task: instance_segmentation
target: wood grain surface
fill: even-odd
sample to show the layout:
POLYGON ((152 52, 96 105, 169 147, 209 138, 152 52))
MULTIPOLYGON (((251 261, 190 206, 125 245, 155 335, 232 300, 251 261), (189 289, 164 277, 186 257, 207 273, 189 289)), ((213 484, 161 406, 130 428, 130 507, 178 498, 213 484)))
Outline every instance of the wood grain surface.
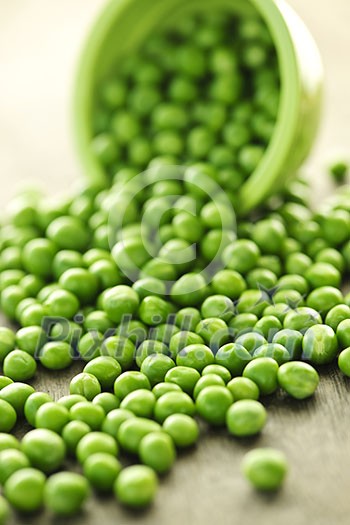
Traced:
MULTIPOLYGON (((54 519, 46 513, 31 518, 14 516, 12 523, 27 525, 61 524, 92 525, 132 525, 138 523, 145 525, 251 525, 255 524, 268 525, 341 525, 349 523, 350 507, 350 383, 333 368, 323 370, 320 388, 313 399, 297 403, 281 395, 264 400, 270 412, 268 423, 262 435, 256 439, 239 441, 229 438, 225 432, 211 432, 204 426, 199 446, 195 450, 180 455, 173 472, 162 480, 156 504, 147 513, 131 513, 124 510, 111 498, 92 498, 84 514, 73 519, 54 519), (291 471, 283 490, 274 495, 264 496, 252 491, 240 474, 239 466, 244 453, 256 445, 277 447, 285 452, 291 464, 291 471)), ((19 186, 34 183, 50 194, 60 192, 79 177, 80 171, 74 154, 69 126, 69 100, 75 63, 85 34, 95 15, 104 2, 100 0, 0 0, 0 204, 2 208, 19 186)), ((330 2, 291 0, 292 4, 303 17, 313 32, 323 55, 326 69, 326 88, 324 120, 318 143, 305 169, 313 182, 315 201, 329 192, 330 186, 324 173, 324 165, 338 153, 349 156, 350 88, 349 56, 350 46, 350 1, 334 0, 330 2)), ((78 363, 66 373, 39 372, 34 386, 58 397, 67 393, 69 380, 81 367, 78 363)))

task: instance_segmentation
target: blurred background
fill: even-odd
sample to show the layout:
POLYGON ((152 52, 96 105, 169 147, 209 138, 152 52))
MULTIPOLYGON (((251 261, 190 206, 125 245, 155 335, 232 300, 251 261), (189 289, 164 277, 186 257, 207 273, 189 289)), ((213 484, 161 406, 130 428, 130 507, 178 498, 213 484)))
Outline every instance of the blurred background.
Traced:
MULTIPOLYGON (((71 129, 70 106, 76 63, 86 35, 96 16, 107 0, 0 0, 0 178, 1 182, 0 207, 24 185, 36 184, 51 193, 66 190, 68 185, 80 175, 80 168, 75 155, 71 129)), ((350 156, 349 124, 350 120, 350 71, 349 66, 350 34, 348 27, 350 16, 350 0, 333 0, 327 3, 316 0, 290 0, 290 3, 304 20, 313 34, 321 51, 326 69, 326 89, 324 117, 319 139, 305 170, 312 178, 317 196, 325 192, 325 185, 320 183, 320 177, 324 176, 324 169, 328 162, 338 155, 350 156)))

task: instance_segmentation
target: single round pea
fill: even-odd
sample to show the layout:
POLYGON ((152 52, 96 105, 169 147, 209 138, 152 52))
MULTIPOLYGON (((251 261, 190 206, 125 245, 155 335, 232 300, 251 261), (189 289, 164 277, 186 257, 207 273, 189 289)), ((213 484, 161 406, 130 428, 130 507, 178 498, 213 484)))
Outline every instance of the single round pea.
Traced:
POLYGON ((255 324, 254 330, 260 333, 264 336, 267 341, 271 341, 276 333, 282 329, 282 324, 278 318, 272 315, 265 315, 255 324))
POLYGON ((309 307, 301 307, 290 311, 285 317, 283 325, 285 329, 300 331, 301 333, 305 333, 307 329, 314 325, 322 323, 322 318, 320 314, 314 309, 309 307))
POLYGON ((288 472, 288 464, 284 454, 277 450, 269 448, 258 448, 251 451, 245 455, 242 464, 242 469, 243 473, 247 479, 256 489, 264 491, 273 491, 279 489, 283 482, 288 472))
POLYGON ((335 306, 343 303, 343 296, 340 290, 334 287, 328 286, 322 286, 312 291, 307 298, 306 302, 308 307, 312 308, 321 313, 321 315, 325 315, 335 306))
POLYGON ((169 370, 175 367, 175 363, 171 358, 166 355, 160 354, 155 354, 147 357, 142 363, 141 368, 141 372, 148 378, 151 385, 153 386, 160 382, 164 381, 165 377, 169 370))
POLYGON ((28 458, 20 450, 14 449, 9 448, 0 452, 0 462, 1 466, 0 477, 0 484, 4 485, 9 477, 15 472, 21 469, 31 467, 28 458))
POLYGON ((297 399, 304 399, 314 394, 319 382, 319 377, 317 372, 311 365, 297 361, 286 363, 280 366, 278 373, 278 380, 279 384, 288 394, 297 399))
POLYGON ((200 345, 204 343, 204 341, 201 336, 200 336, 194 332, 183 330, 185 331, 180 331, 175 334, 171 337, 169 345, 170 354, 174 359, 182 349, 190 345, 194 345, 198 344, 200 345))
POLYGON ((325 324, 326 324, 331 327, 334 331, 337 331, 337 329, 340 323, 345 320, 350 318, 350 307, 345 304, 341 304, 334 307, 330 310, 326 316, 325 320, 325 324))
POLYGON ((195 385, 200 378, 200 373, 195 369, 189 367, 181 366, 177 366, 169 370, 165 376, 164 382, 174 384, 179 386, 182 391, 190 395, 192 395, 195 385))
POLYGON ((19 349, 28 353, 34 357, 38 354, 39 350, 42 346, 47 340, 47 336, 44 331, 40 326, 30 326, 28 327, 24 327, 18 330, 16 334, 16 344, 19 349))
POLYGON ((196 408, 200 416, 211 425, 218 426, 224 425, 227 411, 233 402, 233 397, 230 391, 224 386, 216 386, 208 386, 200 391, 196 399, 196 408))
POLYGON ((225 386, 225 383, 221 377, 214 374, 208 374, 201 377, 196 384, 196 385, 193 392, 193 398, 196 400, 198 396, 201 391, 209 386, 225 386))
POLYGON ((216 318, 208 318, 203 320, 198 324, 196 328, 196 332, 213 351, 214 353, 218 348, 231 340, 231 332, 227 325, 223 320, 216 318))
POLYGON ((24 468, 14 473, 7 481, 4 488, 4 493, 8 501, 13 507, 21 512, 29 513, 37 511, 42 507, 43 501, 43 496, 46 479, 44 474, 34 468, 24 468))
POLYGON ((83 268, 72 268, 65 271, 59 278, 59 285, 65 290, 74 294, 82 305, 89 304, 95 299, 98 292, 98 288, 99 284, 96 276, 89 271, 83 268))
POLYGON ((25 403, 24 408, 24 414, 27 421, 31 426, 35 427, 35 420, 38 409, 45 403, 49 403, 53 401, 52 397, 48 394, 44 392, 35 392, 29 396, 25 403))
POLYGON ((77 446, 81 439, 86 435, 91 432, 90 428, 85 422, 78 420, 73 420, 66 424, 62 431, 62 437, 66 446, 68 454, 74 455, 76 451, 77 446))
POLYGON ((93 400, 92 403, 102 408, 105 414, 107 414, 113 410, 118 409, 120 405, 120 402, 118 398, 113 394, 109 392, 101 392, 103 393, 97 395, 93 400))
POLYGON ((292 360, 299 359, 302 353, 302 344, 303 336, 301 332, 296 330, 288 329, 282 329, 274 335, 273 340, 272 338, 272 343, 280 344, 286 348, 292 360))
POLYGON ((118 446, 116 440, 111 436, 102 432, 98 432, 94 431, 96 432, 91 432, 82 437, 78 443, 76 450, 76 454, 78 461, 83 465, 87 458, 96 453, 103 452, 109 454, 114 457, 116 457, 118 453, 118 446))
POLYGON ((219 348, 219 349, 215 357, 215 362, 220 365, 226 367, 230 372, 232 376, 240 375, 247 364, 252 358, 248 351, 242 346, 236 343, 229 343, 219 348))
POLYGON ((16 337, 13 331, 8 328, 4 327, 0 327, 0 363, 2 363, 6 356, 13 350, 14 350, 16 341, 16 337))
POLYGON ((5 376, 0 376, 0 390, 9 385, 13 383, 13 380, 5 376))
POLYGON ((337 337, 332 328, 326 325, 319 324, 311 327, 307 330, 304 336, 302 345, 303 351, 303 357, 312 363, 318 365, 327 364, 333 361, 337 354, 338 350, 338 344, 337 337))
POLYGON ((201 309, 201 314, 204 319, 208 318, 215 317, 222 319, 226 322, 230 320, 233 315, 234 311, 234 307, 233 303, 230 298, 225 295, 213 295, 204 300, 201 309))
POLYGON ((225 384, 229 382, 231 378, 231 374, 228 369, 221 365, 215 364, 210 364, 212 365, 208 365, 202 370, 202 374, 203 378, 204 376, 213 374, 222 378, 225 384))
POLYGON ((62 405, 69 410, 70 410, 73 405, 81 402, 85 402, 87 400, 84 396, 76 394, 71 394, 73 395, 69 395, 61 397, 57 402, 58 404, 62 405))
POLYGON ((130 393, 136 390, 140 389, 144 389, 151 390, 151 386, 149 381, 146 375, 140 372, 134 371, 129 371, 122 374, 117 378, 114 384, 114 392, 117 397, 122 400, 130 393))
POLYGON ((99 430, 105 417, 105 413, 102 407, 96 404, 86 401, 84 401, 73 405, 70 410, 69 415, 72 420, 82 421, 88 425, 92 430, 99 430))
POLYGON ((338 357, 338 366, 342 373, 348 377, 350 377, 350 347, 343 349, 340 353, 338 357))
POLYGON ((23 438, 21 444, 21 449, 28 458, 32 466, 37 468, 48 474, 57 470, 62 464, 65 458, 66 448, 63 439, 53 431, 46 429, 34 429, 27 433, 23 438))
POLYGON ((56 515, 61 516, 70 516, 79 512, 89 495, 89 484, 85 477, 79 474, 71 472, 60 472, 51 476, 46 483, 44 491, 44 501, 47 508, 56 515))
POLYGON ((60 250, 55 254, 52 264, 52 268, 53 274, 57 280, 67 270, 73 268, 80 268, 84 266, 84 262, 83 257, 79 252, 72 250, 60 250))
POLYGON ((162 430, 159 424, 149 419, 137 417, 129 418, 122 422, 117 433, 118 441, 124 450, 131 453, 136 454, 138 453, 140 444, 144 436, 152 432, 156 432, 162 430))
POLYGON ((111 389, 116 379, 122 372, 120 364, 113 357, 107 356, 100 356, 90 361, 84 368, 84 372, 93 375, 99 382, 102 388, 105 390, 111 389))
POLYGON ((193 416, 195 412, 195 406, 192 400, 189 395, 184 392, 170 392, 160 397, 156 402, 154 410, 154 417, 158 422, 163 423, 166 418, 170 415, 176 413, 183 413, 188 415, 193 416))
POLYGON ((241 274, 233 270, 222 270, 216 273, 213 278, 211 284, 213 289, 217 294, 221 294, 226 296, 233 300, 238 299, 243 291, 247 288, 245 281, 241 274))
MULTIPOLYGON (((120 365, 123 371, 130 369, 134 363, 136 351, 134 342, 130 339, 119 335, 117 336, 112 336, 107 338, 104 342, 101 349, 101 355, 108 355, 116 360, 120 365)), ((136 340, 140 334, 140 330, 136 326, 135 332, 136 340)), ((141 327, 141 337, 143 341, 142 331, 141 327)))
POLYGON ((180 331, 189 331, 194 332, 197 325, 201 320, 201 316, 199 310, 195 308, 191 307, 186 307, 181 309, 177 312, 175 321, 177 326, 180 328, 180 331))
POLYGON ((244 437, 256 435, 258 433, 262 430, 266 423, 267 415, 265 408, 259 401, 250 399, 244 399, 236 402, 228 409, 226 416, 226 422, 229 433, 238 437, 244 437))
POLYGON ((123 285, 118 285, 108 290, 103 297, 103 309, 111 320, 117 323, 121 322, 124 316, 134 314, 138 308, 139 304, 139 298, 137 293, 133 289, 123 285))
POLYGON ((10 285, 3 290, 1 294, 1 308, 3 312, 9 319, 14 320, 16 319, 16 311, 18 306, 23 300, 27 298, 27 297, 23 289, 18 285, 10 285))
POLYGON ((256 349, 267 342, 265 338, 261 333, 255 332, 247 332, 238 336, 235 341, 235 345, 241 345, 252 355, 256 349))
POLYGON ((17 382, 13 382, 0 390, 0 398, 9 403, 14 408, 16 412, 19 417, 23 416, 24 406, 27 399, 34 392, 34 388, 26 383, 17 382))
POLYGON ((142 463, 150 467, 158 473, 163 474, 170 470, 174 463, 176 458, 176 451, 171 437, 167 433, 161 432, 152 432, 148 434, 141 440, 139 448, 139 456, 142 463))
POLYGON ((276 343, 267 343, 257 348, 254 352, 253 358, 270 357, 272 358, 280 365, 287 362, 291 360, 291 357, 287 349, 283 345, 276 343))
POLYGON ((251 332, 253 328, 258 320, 258 318, 254 313, 245 313, 239 314, 232 318, 229 323, 229 327, 233 329, 234 333, 235 333, 239 336, 247 332, 251 332))
MULTIPOLYGON (((336 333, 339 344, 342 349, 346 348, 350 346, 350 319, 347 319, 340 322, 337 328, 336 333)), ((1 397, 1 392, 0 395, 1 397)))
POLYGON ((57 251, 55 243, 48 239, 34 239, 28 242, 23 249, 22 256, 23 265, 26 271, 29 273, 45 279, 52 275, 52 266, 54 257, 57 251))
POLYGON ((46 343, 40 350, 39 353, 39 359, 41 364, 46 368, 50 370, 62 370, 69 367, 73 361, 73 350, 70 344, 66 342, 62 341, 54 341, 46 343))
POLYGON ((16 424, 17 419, 17 415, 15 410, 9 402, 0 399, 0 432, 10 432, 16 424))
POLYGON ((64 406, 54 402, 49 402, 41 405, 38 409, 35 416, 35 424, 36 428, 42 428, 51 430, 59 434, 62 430, 65 425, 70 421, 69 412, 64 406))
POLYGON ((174 383, 160 382, 153 387, 152 391, 156 398, 157 399, 161 397, 163 395, 169 392, 174 392, 174 391, 178 392, 182 391, 180 387, 174 383))
POLYGON ((258 386, 251 380, 245 377, 236 377, 227 383, 227 388, 231 393, 235 402, 243 399, 247 399, 258 400, 260 394, 258 386))
POLYGON ((143 465, 133 465, 122 470, 116 480, 114 487, 114 491, 117 498, 123 505, 133 508, 142 508, 152 503, 157 492, 158 484, 157 478, 154 470, 147 466, 143 465))
POLYGON ((33 357, 27 353, 23 351, 19 350, 14 350, 5 357, 3 364, 3 370, 4 374, 10 378, 15 381, 26 381, 32 378, 35 374, 37 367, 36 363, 33 357))
POLYGON ((192 344, 181 349, 176 358, 176 364, 179 366, 187 366, 195 369, 201 372, 206 366, 214 363, 215 359, 213 354, 209 347, 202 344, 192 344))
POLYGON ((136 363, 139 368, 141 368, 142 364, 145 359, 151 355, 162 354, 168 355, 169 351, 167 346, 163 343, 159 341, 150 339, 147 339, 141 343, 137 350, 136 355, 136 363))
POLYGON ((197 422, 191 417, 185 414, 173 414, 166 418, 163 424, 163 430, 169 434, 173 441, 176 447, 180 448, 184 448, 192 446, 197 442, 199 435, 199 428, 197 422))
POLYGON ((108 492, 112 491, 114 483, 120 473, 122 468, 118 459, 106 453, 100 452, 101 453, 96 453, 87 458, 83 466, 84 475, 92 486, 99 492, 108 492))
POLYGON ((250 379, 258 386, 261 395, 267 395, 271 394, 276 391, 278 384, 277 380, 278 366, 277 362, 273 359, 269 357, 261 357, 251 361, 245 368, 243 372, 243 377, 250 379))
POLYGON ((46 233, 48 238, 58 246, 62 250, 75 250, 82 252, 87 247, 89 240, 89 233, 87 227, 81 220, 76 217, 66 216, 62 216, 52 221, 48 227, 46 233))
POLYGON ((44 303, 48 310, 48 314, 52 316, 65 317, 63 318, 72 319, 76 315, 79 309, 80 305, 78 300, 76 296, 72 293, 66 290, 54 290, 47 298, 44 303))
POLYGON ((120 407, 123 409, 129 410, 139 417, 150 418, 152 417, 154 408, 156 401, 155 395, 149 390, 143 389, 139 389, 129 393, 122 401, 120 407))
POLYGON ((341 282, 341 275, 339 271, 332 265, 328 263, 322 262, 316 262, 308 268, 308 269, 305 273, 305 277, 312 289, 318 288, 324 286, 339 287, 341 282))
POLYGON ((108 434, 117 439, 117 434, 120 427, 122 423, 128 419, 136 417, 133 413, 128 410, 120 408, 113 410, 107 414, 102 424, 102 431, 108 434))
POLYGON ((234 270, 240 273, 246 273, 254 268, 260 255, 260 251, 257 245, 252 241, 245 239, 237 240, 226 248, 223 254, 223 259, 225 263, 229 269, 234 270))
POLYGON ((7 522, 10 514, 10 510, 7 502, 5 498, 1 496, 0 497, 0 525, 5 525, 7 522))
POLYGON ((71 381, 69 386, 70 394, 76 394, 84 396, 89 402, 97 395, 101 392, 101 388, 100 384, 98 380, 94 375, 84 372, 74 377, 71 381))
POLYGON ((11 449, 17 449, 17 451, 20 447, 20 444, 17 438, 14 436, 10 434, 4 432, 0 432, 0 453, 4 450, 11 449))

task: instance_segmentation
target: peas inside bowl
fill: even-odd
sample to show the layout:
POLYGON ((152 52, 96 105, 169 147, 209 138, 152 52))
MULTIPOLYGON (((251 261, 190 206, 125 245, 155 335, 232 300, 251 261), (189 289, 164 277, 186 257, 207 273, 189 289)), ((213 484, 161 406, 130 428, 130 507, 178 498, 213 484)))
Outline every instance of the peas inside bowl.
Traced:
POLYGON ((75 90, 75 132, 79 151, 86 172, 91 180, 111 184, 115 173, 126 165, 141 173, 156 158, 171 164, 186 166, 199 162, 210 163, 216 170, 216 178, 223 190, 235 193, 240 213, 245 213, 259 204, 269 195, 282 187, 308 154, 317 130, 321 104, 322 66, 316 46, 304 25, 287 4, 273 0, 259 1, 226 0, 212 1, 183 0, 153 1, 122 0, 108 3, 90 34, 81 59, 75 90))

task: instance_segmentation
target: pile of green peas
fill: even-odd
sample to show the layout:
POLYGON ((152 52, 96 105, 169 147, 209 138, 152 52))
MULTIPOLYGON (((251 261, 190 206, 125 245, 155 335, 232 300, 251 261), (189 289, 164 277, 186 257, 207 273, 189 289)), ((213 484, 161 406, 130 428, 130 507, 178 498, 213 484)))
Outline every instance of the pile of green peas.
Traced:
MULTIPOLYGON (((16 510, 31 513, 44 506, 56 515, 69 516, 80 511, 92 490, 113 495, 126 507, 144 508, 154 500, 160 477, 170 470, 183 449, 195 446, 200 436, 199 418, 211 427, 223 427, 237 440, 261 433, 268 419, 263 399, 279 390, 299 401, 314 395, 320 379, 316 367, 338 361, 340 370, 350 378, 350 294, 342 293, 350 270, 350 192, 344 188, 315 212, 310 210, 307 184, 301 177, 288 185, 283 194, 265 204, 258 214, 235 223, 236 191, 256 167, 271 137, 278 106, 279 83, 277 62, 270 36, 260 20, 217 15, 210 18, 196 17, 149 39, 142 52, 129 57, 113 78, 108 78, 101 88, 95 113, 93 149, 110 178, 110 186, 85 185, 75 197, 51 202, 33 193, 20 195, 9 207, 9 219, 0 228, 0 309, 20 329, 0 328, 0 483, 5 497, 0 496, 0 525, 8 518, 8 501, 16 510), (31 386, 42 366, 54 374, 78 360, 82 363, 81 372, 72 378, 66 395, 57 400, 31 386), (10 433, 24 420, 32 427, 20 442, 10 433), (80 473, 63 471, 67 456, 79 462, 80 473), (124 454, 134 459, 134 465, 124 466, 124 454)), ((245 476, 258 490, 276 490, 283 482, 289 466, 282 452, 269 449, 255 449, 246 456, 241 467, 245 476)))

